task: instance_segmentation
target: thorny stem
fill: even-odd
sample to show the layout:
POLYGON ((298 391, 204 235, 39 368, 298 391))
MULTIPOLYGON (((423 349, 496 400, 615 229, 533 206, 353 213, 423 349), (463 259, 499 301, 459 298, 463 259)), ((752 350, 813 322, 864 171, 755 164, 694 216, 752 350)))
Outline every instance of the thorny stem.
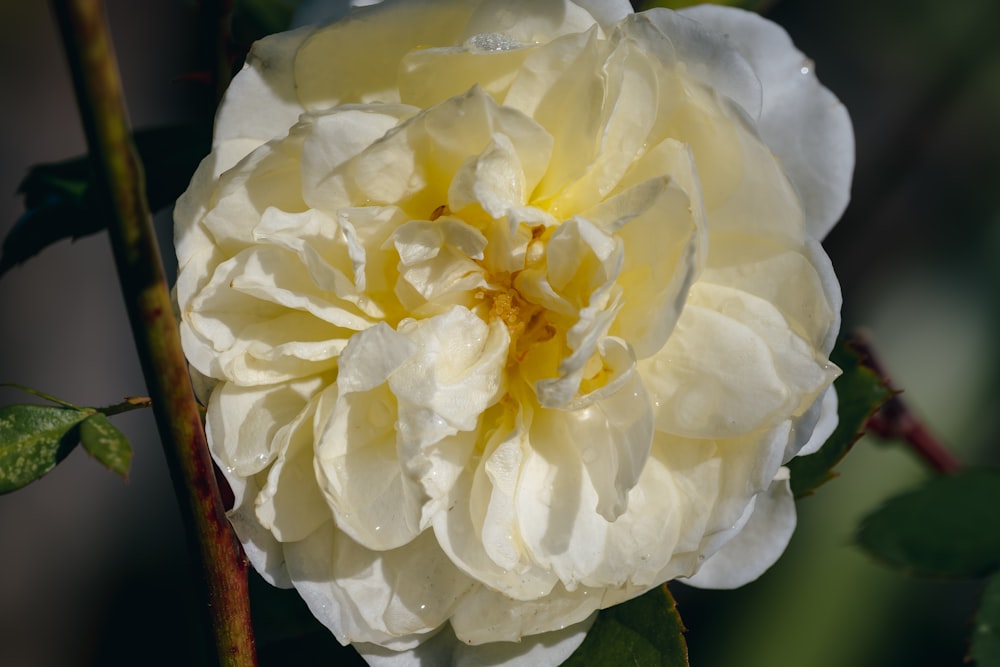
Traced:
MULTIPOLYGON (((898 439, 903 441, 932 468, 941 473, 948 474, 956 472, 962 468, 962 463, 934 435, 917 415, 912 412, 899 391, 894 390, 893 396, 867 421, 867 429, 885 439, 898 439)), ((856 332, 849 343, 861 356, 864 363, 888 382, 888 377, 875 354, 869 336, 863 333, 856 332)))
POLYGON ((134 336, 195 563, 203 574, 205 601, 220 667, 253 667, 256 662, 247 591, 247 562, 226 518, 215 479, 196 400, 193 395, 145 195, 142 170, 131 141, 119 75, 100 0, 53 0, 72 74, 91 157, 103 191, 115 261, 134 336))

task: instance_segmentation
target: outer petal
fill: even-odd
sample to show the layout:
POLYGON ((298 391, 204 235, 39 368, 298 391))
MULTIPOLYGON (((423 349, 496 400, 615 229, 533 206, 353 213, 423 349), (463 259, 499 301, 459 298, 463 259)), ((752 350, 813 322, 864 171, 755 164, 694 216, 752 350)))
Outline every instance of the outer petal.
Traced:
POLYGON ((463 33, 473 8, 471 3, 446 0, 399 1, 395 0, 355 11, 347 18, 312 34, 302 45, 295 58, 295 82, 302 105, 310 110, 329 109, 339 104, 400 101, 396 86, 397 67, 405 54, 417 48, 451 46, 463 41, 463 33), (377 57, 367 58, 364 67, 357 67, 357 56, 362 53, 377 53, 377 57))
POLYGON ((593 614, 585 620, 562 629, 525 637, 517 642, 495 642, 477 645, 469 645, 457 639, 451 628, 447 627, 413 650, 400 653, 373 644, 354 644, 358 651, 372 667, 425 667, 429 665, 447 665, 451 667, 554 667, 562 663, 579 647, 597 616, 593 614))
POLYGON ((690 75, 702 81, 710 88, 736 102, 754 119, 758 116, 762 100, 761 85, 750 64, 730 45, 711 33, 707 27, 677 12, 655 8, 635 15, 623 23, 623 30, 629 35, 639 40, 641 45, 650 52, 655 54, 666 64, 684 63, 690 75))
POLYGON ((823 389, 832 382, 838 371, 791 330, 774 306, 745 292, 698 282, 673 335, 657 355, 641 363, 656 409, 657 428, 666 432, 697 438, 726 438, 773 427, 790 416, 804 413, 823 389))
POLYGON ((234 507, 227 516, 243 546, 246 556, 255 569, 268 583, 281 588, 291 588, 292 584, 285 562, 285 555, 281 544, 272 533, 261 525, 254 512, 254 501, 260 487, 255 477, 243 477, 229 473, 222 470, 235 495, 234 507))
POLYGON ((426 532, 404 548, 379 552, 366 550, 329 522, 304 540, 286 545, 285 552, 289 576, 312 612, 342 642, 375 642, 396 650, 409 650, 421 643, 451 616, 457 602, 478 584, 456 570, 437 545, 431 532, 426 532))
POLYGON ((255 43, 247 57, 246 63, 240 73, 234 78, 221 103, 217 117, 213 146, 232 139, 253 139, 262 144, 272 139, 285 136, 304 110, 296 93, 293 69, 296 54, 303 42, 312 33, 312 27, 272 35, 255 43))
POLYGON ((630 3, 626 0, 572 0, 575 4, 580 6, 587 10, 601 25, 606 30, 616 23, 622 20, 634 12, 630 3))
POLYGON ((785 549, 796 525, 796 517, 794 501, 789 485, 787 469, 782 468, 769 488, 758 495, 751 514, 742 529, 719 550, 705 561, 695 575, 684 580, 688 584, 701 588, 724 589, 737 588, 756 579, 775 563, 785 549))
POLYGON ((760 134, 782 161, 786 171, 803 201, 808 228, 815 238, 822 240, 839 218, 848 203, 855 156, 853 129, 846 109, 829 90, 821 85, 815 75, 813 63, 794 47, 790 38, 783 28, 751 12, 715 5, 701 5, 680 11, 711 29, 724 33, 732 45, 749 61, 762 84, 763 96, 759 125, 760 134))

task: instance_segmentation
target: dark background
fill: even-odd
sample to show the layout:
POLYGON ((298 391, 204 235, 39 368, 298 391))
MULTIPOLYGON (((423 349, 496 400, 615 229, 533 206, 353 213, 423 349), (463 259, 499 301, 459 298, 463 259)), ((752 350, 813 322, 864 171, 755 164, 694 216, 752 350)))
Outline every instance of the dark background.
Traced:
MULTIPOLYGON (((1000 361, 995 344, 1000 321, 1000 56, 1000 5, 993 0, 845 0, 835 3, 780 0, 767 13, 787 28, 800 48, 816 61, 819 76, 847 105, 856 126, 858 161, 852 206, 826 244, 845 288, 845 327, 867 326, 897 386, 962 459, 996 465, 1000 410, 996 410, 1000 361)), ((192 663, 197 626, 183 537, 152 417, 144 411, 115 418, 136 447, 131 477, 125 484, 77 450, 48 477, 0 500, 0 665, 15 667, 192 663)), ((801 504, 799 528, 783 560, 759 581, 739 591, 702 593, 674 586, 687 627, 693 667, 815 667, 961 665, 978 587, 968 583, 913 581, 874 565, 849 542, 859 516, 929 474, 906 450, 863 440, 840 467, 841 477, 801 504)), ((145 393, 104 234, 61 243, 0 279, 0 380, 24 383, 81 405, 104 405, 145 393)), ((79 155, 85 148, 67 71, 47 3, 0 2, 0 234, 4 236, 23 209, 15 190, 30 165, 79 155)), ((176 77, 192 68, 194 47, 195 3, 175 0, 107 1, 133 124, 142 128, 190 118, 196 111, 196 90, 176 77)), ((169 215, 156 218, 163 244, 170 243, 169 215)), ((0 389, 0 402, 26 402, 17 392, 0 389)))

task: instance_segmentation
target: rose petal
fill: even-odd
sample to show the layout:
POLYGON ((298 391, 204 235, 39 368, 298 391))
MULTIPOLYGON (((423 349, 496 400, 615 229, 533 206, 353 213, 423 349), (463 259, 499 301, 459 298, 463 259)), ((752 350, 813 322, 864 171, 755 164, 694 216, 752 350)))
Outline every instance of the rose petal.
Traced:
POLYGON ((226 474, 248 477, 265 469, 279 454, 284 443, 277 438, 279 431, 301 413, 311 397, 321 390, 328 378, 317 376, 295 382, 253 387, 240 387, 232 383, 223 383, 213 391, 207 408, 206 429, 212 453, 226 474))
POLYGON ((737 588, 758 578, 764 572, 771 567, 784 551, 796 526, 796 517, 794 500, 789 486, 787 470, 783 468, 768 490, 757 495, 752 513, 745 525, 716 552, 703 563, 696 574, 685 579, 685 583, 699 588, 722 589, 737 588))
POLYGON ((478 585, 454 568, 438 547, 431 532, 426 532, 404 548, 387 551, 370 551, 359 545, 329 522, 304 540, 285 545, 286 562, 291 580, 313 614, 343 642, 374 642, 395 650, 412 649, 432 635, 434 630, 451 616, 457 603, 478 585))
POLYGON ((316 397, 292 420, 280 429, 275 439, 281 441, 277 446, 280 452, 269 471, 266 482, 255 500, 256 514, 261 526, 270 530, 275 537, 282 542, 290 542, 303 539, 333 517, 318 487, 314 466, 313 441, 313 420, 320 397, 316 397))
POLYGON ((775 308, 765 301, 744 292, 697 282, 673 334, 659 353, 639 364, 653 399, 658 429, 671 433, 702 438, 730 437, 772 427, 791 414, 802 414, 836 375, 836 369, 793 332, 775 308))
POLYGON ((763 98, 759 124, 761 135, 779 158, 802 199, 808 227, 815 239, 822 239, 840 217, 848 203, 854 163, 854 139, 852 125, 846 109, 829 90, 821 85, 816 77, 812 61, 795 48, 784 29, 754 13, 728 7, 702 5, 685 9, 681 12, 709 28, 724 33, 732 45, 749 61, 762 84, 763 98))
POLYGON ((282 545, 270 531, 261 526, 254 510, 254 501, 260 488, 254 476, 246 477, 230 473, 223 469, 222 472, 233 491, 235 496, 234 508, 226 514, 242 545, 244 552, 254 569, 271 585, 282 588, 291 588, 292 584, 285 562, 285 555, 282 545))
POLYGON ((216 120, 213 146, 230 139, 252 139, 262 144, 272 139, 285 136, 304 109, 297 96, 293 71, 297 51, 315 29, 307 27, 295 30, 271 35, 254 43, 241 72, 232 81, 220 105, 216 120), (246 113, 246 108, 252 108, 254 113, 246 113))
POLYGON ((371 644, 354 644, 358 651, 372 667, 419 667, 423 665, 449 665, 453 667, 555 667, 569 658, 582 642, 596 618, 595 614, 580 622, 559 630, 525 637, 517 642, 494 642, 476 645, 469 645, 459 640, 448 626, 414 649, 407 652, 396 652, 371 644))

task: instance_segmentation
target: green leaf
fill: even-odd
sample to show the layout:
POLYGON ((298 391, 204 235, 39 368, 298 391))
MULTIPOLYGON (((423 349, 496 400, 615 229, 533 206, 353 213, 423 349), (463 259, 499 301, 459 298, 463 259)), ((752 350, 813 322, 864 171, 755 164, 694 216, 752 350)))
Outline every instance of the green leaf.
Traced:
POLYGON ((672 596, 665 585, 656 588, 637 598, 601 611, 594 625, 577 651, 564 663, 564 667, 616 667, 623 664, 632 667, 688 667, 687 646, 683 636, 684 628, 672 596))
MULTIPOLYGON (((47 246, 63 239, 76 239, 104 230, 106 223, 99 202, 93 173, 87 156, 67 161, 40 165, 32 168, 18 190, 25 199, 25 212, 15 224, 4 241, 0 258, 0 275, 37 254, 47 246)), ((200 160, 210 149, 210 129, 186 125, 158 128, 136 132, 133 137, 145 170, 147 195, 151 209, 155 211, 170 204, 183 192, 200 160)))
POLYGON ((985 577, 1000 570, 1000 471, 970 468, 954 475, 934 478, 920 488, 892 498, 862 520, 855 537, 858 544, 876 558, 891 566, 913 574, 944 577, 985 577))
POLYGON ((976 615, 972 637, 971 648, 971 657, 979 667, 1000 667, 1000 575, 994 575, 987 583, 982 595, 979 609, 976 615))
POLYGON ((814 454, 793 459, 788 465, 791 473, 791 488, 796 499, 811 495, 818 487, 837 476, 832 468, 840 462, 860 436, 868 419, 886 401, 893 395, 885 380, 864 364, 848 343, 841 342, 832 352, 830 360, 844 371, 834 384, 838 397, 838 426, 823 447, 814 454))
POLYGON ((0 493, 9 493, 45 475, 72 451, 78 441, 77 425, 89 416, 92 412, 63 407, 31 405, 9 405, 0 407, 0 493))
POLYGON ((132 455, 130 444, 124 434, 108 421, 104 414, 98 413, 91 415, 80 424, 80 440, 85 450, 106 467, 112 471, 127 479, 132 455))

